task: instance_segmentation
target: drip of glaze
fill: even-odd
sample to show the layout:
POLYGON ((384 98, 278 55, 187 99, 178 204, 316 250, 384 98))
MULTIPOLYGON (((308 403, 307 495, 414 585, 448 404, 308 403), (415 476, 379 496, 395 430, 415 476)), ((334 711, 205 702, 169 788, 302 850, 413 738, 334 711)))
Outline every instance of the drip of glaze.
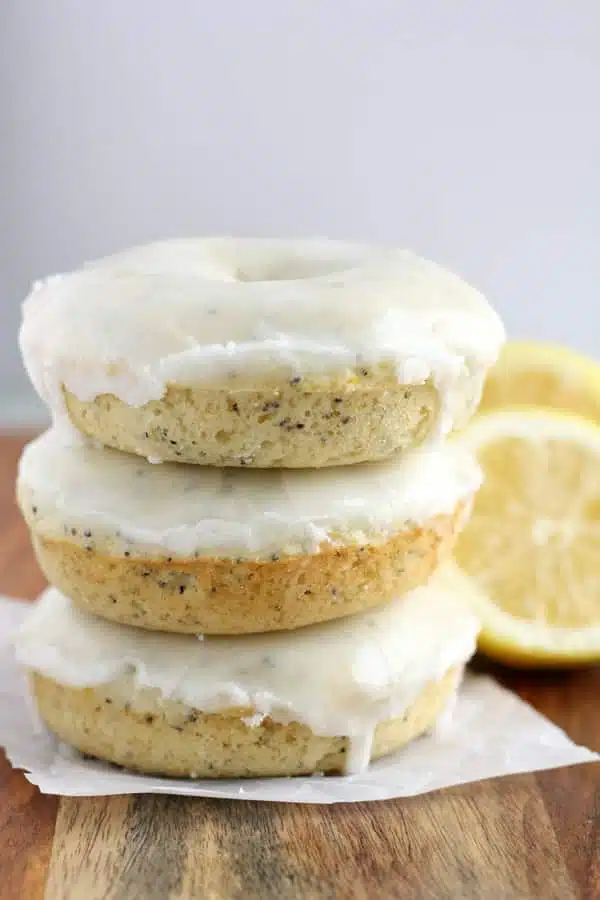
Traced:
POLYGON ((357 774, 367 769, 371 758, 375 729, 376 728, 372 727, 367 729, 364 733, 350 737, 348 740, 348 746, 344 770, 345 775, 357 774))

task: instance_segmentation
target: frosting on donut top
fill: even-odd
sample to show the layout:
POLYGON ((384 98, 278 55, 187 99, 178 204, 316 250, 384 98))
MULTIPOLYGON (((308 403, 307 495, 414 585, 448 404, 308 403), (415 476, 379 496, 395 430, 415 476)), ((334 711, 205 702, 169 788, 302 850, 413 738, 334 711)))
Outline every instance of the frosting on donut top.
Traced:
POLYGON ((380 542, 441 514, 453 513, 461 501, 468 501, 481 483, 481 472, 473 457, 455 444, 415 449, 397 460, 332 469, 304 470, 268 470, 224 469, 174 464, 153 465, 142 459, 71 438, 61 429, 51 429, 26 447, 19 466, 18 494, 21 507, 35 534, 47 538, 79 542, 91 550, 100 549, 120 555, 164 557, 217 556, 228 558, 265 558, 318 552, 322 547, 380 542))
POLYGON ((474 653, 479 624, 466 601, 474 587, 453 565, 446 565, 426 585, 376 611, 290 632, 229 638, 162 634, 110 623, 76 609, 57 589, 47 589, 15 638, 18 659, 25 666, 64 685, 80 688, 112 684, 118 698, 136 708, 145 709, 152 698, 148 691, 158 692, 155 703, 168 698, 209 714, 242 707, 247 725, 258 725, 266 715, 278 722, 298 722, 325 736, 349 735, 353 741, 351 768, 362 768, 368 761, 371 740, 376 723, 403 714, 428 683, 439 679, 453 667, 461 667, 474 653))
POLYGON ((198 238, 162 242, 133 249, 89 264, 75 273, 55 276, 37 284, 25 303, 20 339, 25 364, 36 389, 58 416, 63 409, 62 385, 84 402, 109 392, 133 407, 162 397, 169 385, 255 386, 285 377, 347 377, 365 366, 378 367, 405 385, 432 380, 440 391, 442 415, 457 382, 469 375, 479 379, 495 361, 504 338, 501 322, 480 293, 444 269, 405 250, 371 247, 321 239, 285 240, 198 238))

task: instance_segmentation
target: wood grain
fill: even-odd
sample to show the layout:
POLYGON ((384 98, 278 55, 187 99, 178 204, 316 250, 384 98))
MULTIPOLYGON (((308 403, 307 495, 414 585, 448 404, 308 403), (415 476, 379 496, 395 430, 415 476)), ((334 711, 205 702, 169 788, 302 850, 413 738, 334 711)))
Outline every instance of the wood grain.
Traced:
MULTIPOLYGON (((40 795, 36 788, 29 784, 21 773, 11 769, 2 751, 0 753, 0 897, 15 900, 23 898, 35 900, 42 897, 49 863, 58 802, 55 798, 40 795)), ((14 480, 17 461, 24 439, 4 437, 0 439, 0 592, 32 598, 40 591, 44 582, 31 554, 27 532, 14 502, 14 480)))
MULTIPOLYGON (((0 757, 0 899, 5 900, 177 900, 262 900, 294 898, 324 898, 458 900, 595 899, 600 897, 600 766, 587 766, 479 783, 414 799, 371 804, 326 807, 204 800, 152 796, 57 800, 41 795, 0 757)), ((551 676, 494 671, 503 682, 567 730, 574 739, 600 750, 600 669, 551 676)), ((14 470, 22 440, 0 438, 0 591, 31 598, 39 591, 43 581, 30 552, 27 535, 13 502, 14 470)))

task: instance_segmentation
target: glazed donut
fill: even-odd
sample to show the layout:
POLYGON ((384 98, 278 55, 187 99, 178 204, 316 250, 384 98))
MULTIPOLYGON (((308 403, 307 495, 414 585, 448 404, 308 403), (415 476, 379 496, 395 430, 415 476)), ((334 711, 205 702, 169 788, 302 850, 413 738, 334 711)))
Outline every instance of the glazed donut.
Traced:
POLYGON ((61 429, 52 429, 26 447, 20 463, 17 490, 19 503, 30 529, 39 562, 48 579, 83 608, 108 619, 159 631, 219 634, 238 634, 295 628, 364 611, 387 602, 426 581, 442 558, 448 556, 482 478, 474 458, 452 444, 412 450, 398 459, 331 470, 230 470, 167 463, 157 466, 133 456, 72 439, 61 429))
POLYGON ((479 624, 467 604, 472 585, 453 567, 443 567, 427 585, 377 611, 292 632, 231 638, 217 638, 159 634, 110 623, 80 611, 55 589, 48 589, 15 638, 18 659, 32 675, 33 688, 41 716, 58 737, 86 753, 143 772, 184 777, 224 778, 363 771, 372 758, 390 753, 431 728, 456 690, 463 667, 474 651, 479 624))
POLYGON ((54 414, 105 445, 155 460, 168 460, 224 467, 319 467, 385 459, 424 442, 438 439, 466 422, 479 401, 485 373, 496 359, 505 335, 499 319, 481 295, 450 272, 407 251, 323 240, 278 240, 203 238, 163 242, 133 249, 37 284, 25 304, 19 344, 32 382, 54 414))

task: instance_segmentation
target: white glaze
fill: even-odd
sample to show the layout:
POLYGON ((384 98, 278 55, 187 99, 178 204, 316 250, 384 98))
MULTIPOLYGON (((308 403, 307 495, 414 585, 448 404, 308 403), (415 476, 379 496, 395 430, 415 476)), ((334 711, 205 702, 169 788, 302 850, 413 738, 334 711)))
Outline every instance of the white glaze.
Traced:
POLYGON ((413 450, 397 460, 332 469, 306 470, 267 470, 227 469, 169 464, 156 466, 133 456, 71 440, 60 428, 50 430, 26 447, 19 466, 18 495, 22 508, 35 533, 46 538, 72 540, 98 548, 110 541, 111 552, 129 551, 131 555, 182 556, 212 556, 256 558, 317 552, 324 543, 331 545, 363 544, 383 541, 408 528, 413 528, 437 515, 453 513, 460 501, 469 500, 482 481, 480 469, 472 456, 454 444, 413 450))
POLYGON ((259 384, 269 379, 293 376, 344 375, 362 365, 392 367, 400 384, 423 383, 431 378, 440 392, 439 433, 451 429, 454 409, 464 409, 465 378, 480 383, 487 369, 495 362, 505 335, 500 321, 481 294, 448 271, 407 251, 324 240, 278 240, 202 238, 170 241, 139 247, 93 263, 72 274, 52 277, 36 285, 25 303, 20 341, 24 362, 36 389, 58 418, 64 410, 62 384, 84 402, 109 392, 133 407, 162 397, 169 383, 185 386, 205 384, 259 384))
POLYGON ((350 766, 355 771, 367 767, 373 730, 380 721, 402 715, 429 682, 439 680, 450 668, 464 665, 473 653, 479 625, 467 601, 473 585, 450 563, 433 576, 428 585, 377 611, 291 632, 226 638, 158 634, 104 621, 74 608, 56 589, 47 589, 15 638, 17 658, 26 667, 68 686, 79 688, 116 683, 115 693, 134 707, 143 708, 149 690, 209 714, 235 707, 251 708, 255 713, 245 721, 252 727, 268 716, 279 722, 300 722, 323 736, 351 736, 350 766))

